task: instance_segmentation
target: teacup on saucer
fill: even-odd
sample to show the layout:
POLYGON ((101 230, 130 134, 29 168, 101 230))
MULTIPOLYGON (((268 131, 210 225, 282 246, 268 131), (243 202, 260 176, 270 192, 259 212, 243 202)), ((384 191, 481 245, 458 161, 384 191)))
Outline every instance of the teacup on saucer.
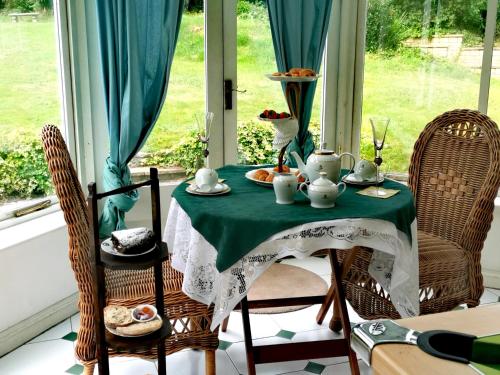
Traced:
POLYGON ((355 166, 353 175, 356 181, 376 181, 376 170, 377 172, 376 165, 372 162, 367 160, 361 159, 355 166))

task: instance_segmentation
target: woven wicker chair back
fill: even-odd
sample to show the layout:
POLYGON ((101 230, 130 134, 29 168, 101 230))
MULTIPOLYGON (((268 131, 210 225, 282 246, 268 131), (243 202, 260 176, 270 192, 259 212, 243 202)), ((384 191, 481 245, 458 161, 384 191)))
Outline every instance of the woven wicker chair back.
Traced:
POLYGON ((440 115, 427 125, 415 144, 409 171, 409 185, 415 196, 417 208, 417 219, 419 230, 453 241, 469 251, 480 251, 493 218, 494 201, 500 182, 500 133, 496 124, 486 116, 477 111, 467 110, 453 110, 440 115))
MULTIPOLYGON (((89 220, 84 195, 64 140, 58 128, 53 125, 45 125, 42 131, 42 140, 46 158, 56 193, 67 224, 69 236, 69 256, 72 268, 74 272, 80 294, 79 309, 89 309, 83 315, 90 318, 86 325, 92 332, 94 324, 93 319, 94 314, 93 305, 93 283, 89 282, 92 273, 90 247, 89 228, 89 220)), ((95 346, 77 345, 77 351, 80 358, 93 358, 95 354, 95 346)))

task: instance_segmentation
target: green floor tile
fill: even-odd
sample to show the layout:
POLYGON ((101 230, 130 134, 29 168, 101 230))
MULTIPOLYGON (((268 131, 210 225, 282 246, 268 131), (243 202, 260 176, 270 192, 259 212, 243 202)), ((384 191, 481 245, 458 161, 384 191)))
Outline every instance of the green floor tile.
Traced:
POLYGON ((77 333, 75 332, 71 332, 61 338, 68 341, 72 341, 72 342, 77 340, 77 333))
POLYGON ((84 368, 83 366, 79 364, 75 364, 75 365, 66 370, 65 372, 71 374, 78 375, 83 373, 84 368))
POLYGON ((276 336, 287 339, 292 339, 295 335, 295 333, 290 331, 284 330, 280 330, 276 335, 276 336))
POLYGON ((219 340, 219 344, 218 349, 226 351, 224 350, 227 350, 232 344, 232 342, 228 342, 223 340, 219 340))
POLYGON ((304 369, 305 372, 308 372, 316 374, 321 374, 325 368, 325 366, 321 364, 313 362, 310 361, 304 369))

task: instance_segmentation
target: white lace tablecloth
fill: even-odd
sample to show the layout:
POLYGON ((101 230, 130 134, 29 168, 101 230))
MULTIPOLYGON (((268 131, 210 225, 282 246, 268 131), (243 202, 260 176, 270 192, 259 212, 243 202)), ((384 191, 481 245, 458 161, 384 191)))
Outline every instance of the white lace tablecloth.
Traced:
POLYGON ((273 263, 277 260, 290 255, 299 258, 305 258, 318 250, 330 248, 341 249, 349 249, 355 246, 365 246, 374 249, 369 271, 372 276, 384 289, 390 292, 392 302, 402 317, 419 315, 417 226, 415 220, 411 226, 412 244, 406 234, 398 230, 392 222, 374 219, 343 219, 308 223, 277 233, 262 243, 225 271, 219 272, 216 268, 217 251, 197 230, 192 227, 190 218, 173 197, 172 199, 164 235, 172 256, 172 266, 184 274, 183 291, 191 298, 207 305, 215 303, 214 315, 211 328, 215 329, 247 293, 253 282, 273 263))

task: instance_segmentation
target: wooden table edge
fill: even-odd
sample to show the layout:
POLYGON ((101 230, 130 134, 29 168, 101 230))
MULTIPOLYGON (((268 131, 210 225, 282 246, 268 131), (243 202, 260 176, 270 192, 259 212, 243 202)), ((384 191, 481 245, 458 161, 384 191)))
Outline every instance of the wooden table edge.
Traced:
MULTIPOLYGON (((457 375, 478 375, 476 371, 469 366, 455 362, 443 360, 429 355, 415 346, 403 344, 387 344, 376 346, 372 352, 371 366, 374 374, 381 375, 389 375, 393 374, 404 375, 419 375, 423 374, 444 375, 452 374, 457 375)), ((483 336, 491 334, 500 333, 500 303, 494 303, 473 308, 398 320, 397 323, 405 327, 423 331, 435 329, 443 329, 483 336)))

